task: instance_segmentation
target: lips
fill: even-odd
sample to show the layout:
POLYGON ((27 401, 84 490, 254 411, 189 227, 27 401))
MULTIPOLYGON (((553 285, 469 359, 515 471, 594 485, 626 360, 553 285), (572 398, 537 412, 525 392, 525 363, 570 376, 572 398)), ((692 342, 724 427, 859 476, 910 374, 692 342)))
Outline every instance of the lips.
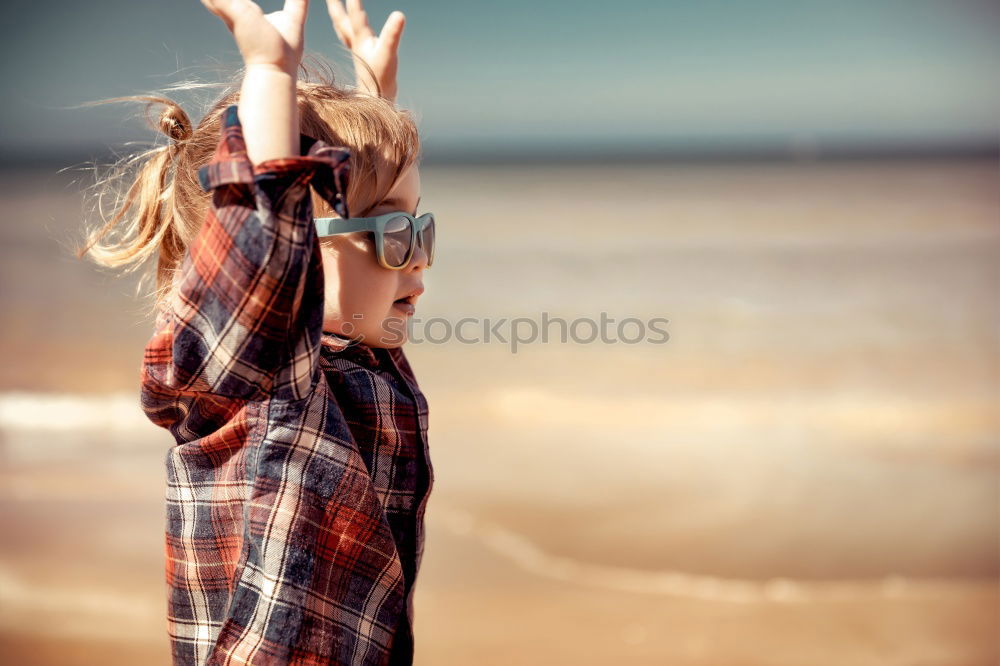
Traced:
POLYGON ((413 314, 415 310, 415 306, 417 299, 424 291, 424 287, 420 284, 407 291, 403 296, 393 301, 393 307, 398 309, 407 314, 413 314))
POLYGON ((411 303, 405 300, 398 300, 393 303, 393 307, 398 310, 399 310, 408 315, 414 314, 415 310, 415 306, 411 303))
POLYGON ((424 292, 424 288, 421 284, 414 287, 403 293, 394 303, 406 302, 415 305, 417 298, 424 292))

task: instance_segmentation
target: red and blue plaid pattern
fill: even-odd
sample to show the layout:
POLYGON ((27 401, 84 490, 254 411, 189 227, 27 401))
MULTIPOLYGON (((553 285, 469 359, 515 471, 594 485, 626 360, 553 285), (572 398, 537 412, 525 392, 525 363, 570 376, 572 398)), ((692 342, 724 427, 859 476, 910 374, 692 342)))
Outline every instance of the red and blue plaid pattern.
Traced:
POLYGON ((166 571, 168 587, 168 626, 174 664, 412 664, 413 588, 423 551, 425 506, 434 480, 427 444, 427 405, 403 351, 371 348, 322 331, 324 288, 320 250, 312 218, 310 185, 344 216, 349 152, 303 136, 304 156, 249 163, 235 105, 225 110, 223 133, 213 161, 199 172, 203 188, 212 193, 212 207, 180 266, 174 295, 158 313, 141 371, 141 406, 152 422, 169 430, 177 443, 167 453, 166 571))

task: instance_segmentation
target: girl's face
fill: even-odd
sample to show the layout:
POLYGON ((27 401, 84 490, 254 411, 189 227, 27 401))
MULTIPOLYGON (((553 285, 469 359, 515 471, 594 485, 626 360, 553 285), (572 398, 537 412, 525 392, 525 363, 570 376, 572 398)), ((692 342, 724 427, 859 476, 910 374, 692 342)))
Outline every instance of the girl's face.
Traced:
MULTIPOLYGON (((407 317, 412 316, 412 309, 396 301, 406 298, 413 305, 423 291, 423 272, 426 267, 427 253, 417 244, 410 264, 400 270, 389 270, 378 264, 373 237, 368 231, 321 238, 321 243, 325 288, 324 332, 330 332, 360 341, 371 347, 398 347, 407 341, 407 317)), ((403 211, 416 215, 420 196, 420 179, 417 167, 412 164, 402 175, 385 199, 366 215, 371 217, 390 212, 403 211)), ((328 208, 323 216, 336 217, 328 208)))

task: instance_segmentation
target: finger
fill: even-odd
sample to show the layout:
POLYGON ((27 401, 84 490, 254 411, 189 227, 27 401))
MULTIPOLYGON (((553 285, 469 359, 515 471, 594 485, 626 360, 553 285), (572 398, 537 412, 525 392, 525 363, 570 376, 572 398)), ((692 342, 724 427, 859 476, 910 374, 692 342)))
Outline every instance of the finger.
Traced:
POLYGON ((226 24, 227 28, 231 31, 233 27, 233 20, 220 6, 222 3, 215 0, 201 0, 202 4, 213 14, 222 20, 226 24))
POLYGON ((236 22, 239 20, 240 16, 248 12, 255 13, 260 13, 260 7, 252 0, 201 0, 203 5, 222 20, 230 31, 232 31, 236 22))
POLYGON ((327 6, 333 27, 339 39, 350 49, 351 43, 352 31, 349 17, 342 4, 341 0, 327 0, 327 6))
POLYGON ((382 44, 393 53, 397 50, 405 27, 405 15, 399 11, 393 11, 387 19, 380 33, 379 39, 379 43, 382 44))
POLYGON ((363 8, 361 0, 347 0, 347 10, 351 21, 353 36, 356 40, 363 40, 367 38, 373 38, 374 34, 369 25, 367 14, 363 8))
POLYGON ((304 25, 308 10, 308 0, 285 0, 283 10, 289 18, 293 24, 300 27, 304 25))

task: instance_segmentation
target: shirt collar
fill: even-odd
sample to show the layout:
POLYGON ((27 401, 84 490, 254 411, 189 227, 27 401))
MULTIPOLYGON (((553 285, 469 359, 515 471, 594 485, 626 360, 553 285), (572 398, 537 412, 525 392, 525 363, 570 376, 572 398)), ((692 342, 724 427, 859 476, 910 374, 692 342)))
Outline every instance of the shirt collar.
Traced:
POLYGON ((357 359, 369 365, 378 365, 378 361, 372 349, 366 345, 335 333, 323 331, 321 339, 321 347, 330 353, 337 354, 344 357, 357 359))

